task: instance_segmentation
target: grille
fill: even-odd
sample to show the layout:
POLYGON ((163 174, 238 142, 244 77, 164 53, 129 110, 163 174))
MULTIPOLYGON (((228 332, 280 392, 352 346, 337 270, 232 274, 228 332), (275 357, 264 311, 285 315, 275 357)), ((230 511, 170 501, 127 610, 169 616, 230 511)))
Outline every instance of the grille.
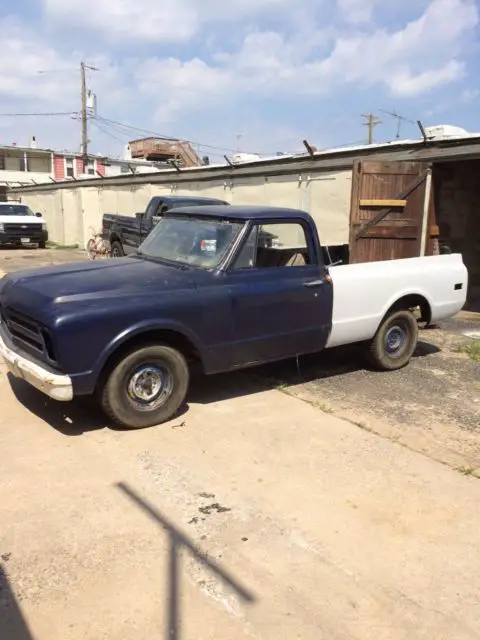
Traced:
POLYGON ((11 309, 3 307, 0 311, 2 321, 8 332, 13 343, 25 351, 50 363, 55 364, 52 341, 50 336, 46 330, 42 328, 40 324, 20 313, 11 309))
POLYGON ((33 233, 37 234, 42 232, 42 224, 40 223, 31 224, 11 223, 4 223, 4 227, 5 233, 21 236, 27 236, 33 233))

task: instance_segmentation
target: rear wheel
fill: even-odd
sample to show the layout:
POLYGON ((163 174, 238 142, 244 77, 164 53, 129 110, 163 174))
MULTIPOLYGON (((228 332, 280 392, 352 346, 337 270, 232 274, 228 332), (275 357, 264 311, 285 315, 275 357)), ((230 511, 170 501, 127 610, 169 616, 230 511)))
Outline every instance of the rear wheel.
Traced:
POLYGON ((400 310, 389 315, 384 319, 370 345, 368 353, 368 358, 375 367, 382 370, 395 370, 404 367, 410 360, 416 348, 418 339, 418 327, 416 319, 410 311, 406 310, 400 310))
POLYGON ((125 255, 122 244, 118 241, 113 241, 111 244, 111 251, 110 251, 112 258, 115 258, 122 257, 125 255))
POLYGON ((46 243, 44 242, 39 242, 38 247, 38 248, 43 249, 47 248, 46 247, 46 243))
POLYGON ((189 384, 189 367, 182 353, 168 346, 158 345, 140 347, 126 355, 111 371, 100 393, 100 399, 103 410, 110 418, 123 427, 132 428, 142 428, 160 424, 174 417, 180 407, 185 400, 189 384))

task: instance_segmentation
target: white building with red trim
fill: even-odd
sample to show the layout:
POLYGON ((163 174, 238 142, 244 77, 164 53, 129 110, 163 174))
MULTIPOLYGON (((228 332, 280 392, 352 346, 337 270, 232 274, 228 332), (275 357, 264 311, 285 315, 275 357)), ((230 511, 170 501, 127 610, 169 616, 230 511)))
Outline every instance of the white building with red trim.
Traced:
POLYGON ((7 145, 0 145, 0 187, 9 188, 53 182, 98 178, 127 174, 150 173, 161 170, 155 163, 147 160, 110 158, 99 155, 89 155, 86 161, 81 153, 37 148, 33 138, 30 147, 22 147, 15 144, 7 145))

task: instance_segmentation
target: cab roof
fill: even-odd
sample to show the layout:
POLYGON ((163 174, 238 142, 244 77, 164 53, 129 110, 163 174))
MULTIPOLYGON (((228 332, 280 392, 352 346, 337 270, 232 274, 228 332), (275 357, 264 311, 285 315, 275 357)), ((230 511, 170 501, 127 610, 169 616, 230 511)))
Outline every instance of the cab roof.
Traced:
POLYGON ((310 223, 312 219, 307 212, 295 209, 269 206, 216 205, 212 206, 201 206, 190 207, 186 206, 172 209, 163 214, 170 217, 180 215, 190 215, 194 217, 199 217, 203 216, 208 217, 222 218, 240 221, 245 221, 258 219, 275 220, 298 218, 310 223))

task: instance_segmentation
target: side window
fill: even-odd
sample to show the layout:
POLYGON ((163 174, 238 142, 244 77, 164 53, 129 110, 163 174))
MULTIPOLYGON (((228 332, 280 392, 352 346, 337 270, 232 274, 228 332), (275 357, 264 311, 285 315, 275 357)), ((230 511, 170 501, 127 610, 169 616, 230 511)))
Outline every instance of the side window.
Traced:
POLYGON ((299 267, 314 263, 309 247, 304 227, 298 223, 289 223, 281 224, 273 223, 271 224, 255 225, 252 229, 235 262, 233 269, 286 267, 299 267))
POLYGON ((164 214, 167 210, 168 212, 168 206, 162 202, 160 202, 154 215, 156 216, 160 216, 164 214))
POLYGON ((243 269, 255 267, 255 260, 257 247, 258 227, 256 224, 252 228, 242 248, 235 261, 234 269, 243 269))

